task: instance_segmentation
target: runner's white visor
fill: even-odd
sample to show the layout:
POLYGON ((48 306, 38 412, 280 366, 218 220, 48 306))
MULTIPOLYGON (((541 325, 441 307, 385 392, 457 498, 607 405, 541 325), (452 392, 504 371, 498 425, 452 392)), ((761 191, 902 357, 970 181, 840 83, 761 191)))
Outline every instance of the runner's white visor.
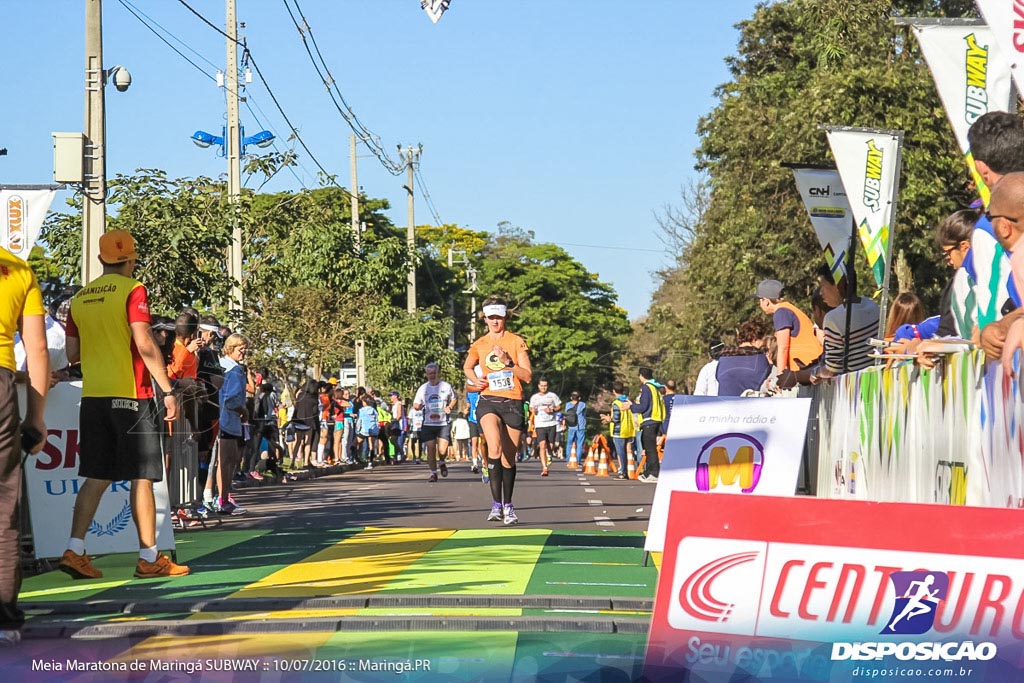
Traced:
POLYGON ((507 308, 505 305, 495 304, 483 306, 483 312, 486 317, 494 316, 507 317, 507 308))

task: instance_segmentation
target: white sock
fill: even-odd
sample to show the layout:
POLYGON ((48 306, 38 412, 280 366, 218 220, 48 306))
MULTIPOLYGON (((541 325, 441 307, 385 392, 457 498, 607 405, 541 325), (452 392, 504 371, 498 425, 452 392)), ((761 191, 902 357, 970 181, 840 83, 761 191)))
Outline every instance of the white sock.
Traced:
POLYGON ((207 489, 209 490, 204 490, 203 497, 204 503, 208 505, 214 503, 214 495, 212 489, 207 489))
POLYGON ((317 460, 322 462, 323 458, 325 449, 325 445, 321 444, 319 444, 317 450, 317 460))
POLYGON ((84 539, 73 538, 69 538, 67 548, 77 555, 84 555, 86 552, 86 548, 84 539))
POLYGON ((139 551, 139 556, 141 559, 151 563, 156 562, 158 555, 157 549, 155 545, 145 548, 141 548, 139 551))

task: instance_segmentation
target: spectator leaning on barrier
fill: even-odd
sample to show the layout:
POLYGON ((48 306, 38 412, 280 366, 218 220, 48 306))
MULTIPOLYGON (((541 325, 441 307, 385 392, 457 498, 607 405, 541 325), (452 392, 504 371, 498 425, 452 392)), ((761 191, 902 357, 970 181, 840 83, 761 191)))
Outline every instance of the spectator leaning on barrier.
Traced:
POLYGON ((720 357, 717 372, 718 396, 741 396, 747 390, 758 391, 769 376, 772 368, 763 350, 764 327, 758 321, 747 321, 740 324, 736 332, 736 346, 725 349, 720 357))
POLYGON ((954 274, 941 292, 939 309, 940 321, 937 336, 960 336, 971 337, 970 326, 967 322, 969 310, 973 311, 976 305, 972 293, 968 294, 969 300, 965 302, 966 306, 954 305, 954 289, 959 286, 968 291, 969 285, 958 284, 957 280, 961 279, 966 283, 969 279, 962 267, 971 246, 971 236, 982 212, 978 209, 965 209, 953 213, 941 221, 936 227, 936 240, 946 263, 953 268, 954 274))
POLYGON ((778 280, 764 280, 758 285, 754 298, 758 299, 761 310, 772 317, 778 347, 776 354, 776 366, 779 372, 778 378, 769 387, 773 389, 778 387, 787 388, 796 384, 796 372, 813 364, 822 354, 822 346, 815 334, 812 321, 795 306, 783 299, 783 286, 778 280))
MULTIPOLYGON (((986 216, 991 223, 996 239, 1011 255, 1010 260, 1013 278, 1020 290, 1024 292, 1024 173, 1012 173, 1003 177, 994 187, 986 216)), ((983 329, 981 339, 983 348, 990 359, 1001 358, 1008 373, 1012 371, 1013 354, 1024 345, 1024 308, 1017 308, 999 321, 990 324, 983 329)))
POLYGON ((22 487, 22 469, 21 448, 26 445, 33 455, 41 450, 46 432, 44 421, 45 400, 50 381, 50 372, 46 330, 41 292, 36 278, 26 263, 0 246, 0 646, 10 646, 19 642, 24 616, 16 604, 21 582, 19 524, 17 506, 22 487), (20 417, 15 381, 14 335, 19 329, 24 343, 28 381, 26 414, 23 422, 20 417))
POLYGON ((878 330, 880 315, 879 307, 872 299, 856 295, 856 277, 841 277, 838 284, 833 283, 831 271, 827 265, 823 265, 816 271, 824 302, 833 307, 823 318, 825 367, 831 373, 855 372, 870 366, 873 360, 868 356, 873 350, 868 342, 878 330), (848 294, 852 294, 852 305, 850 309, 849 338, 846 337, 847 305, 848 294), (849 356, 844 368, 844 354, 848 347, 849 356))
POLYGON ((68 546, 58 566, 75 579, 94 579, 102 576, 87 557, 84 539, 101 499, 113 481, 131 480, 130 501, 140 548, 135 574, 138 579, 186 575, 189 567, 178 565, 156 551, 156 513, 153 483, 162 480, 164 467, 153 387, 154 381, 164 394, 165 421, 174 421, 178 408, 162 359, 151 330, 147 295, 144 285, 131 277, 138 257, 132 236, 126 231, 114 230, 101 235, 98 246, 104 273, 81 290, 73 300, 67 330, 67 347, 69 362, 81 361, 83 377, 79 435, 79 476, 85 478, 76 498, 68 546))

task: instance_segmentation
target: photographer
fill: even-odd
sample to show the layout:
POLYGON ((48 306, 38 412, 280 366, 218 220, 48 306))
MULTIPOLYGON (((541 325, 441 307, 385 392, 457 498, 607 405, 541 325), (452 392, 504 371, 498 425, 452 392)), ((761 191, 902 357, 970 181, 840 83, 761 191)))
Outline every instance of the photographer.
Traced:
POLYGON ((21 583, 17 505, 22 486, 21 448, 35 454, 41 450, 46 432, 44 421, 45 398, 49 387, 50 374, 42 298, 38 282, 27 264, 0 246, 0 267, 5 275, 0 280, 0 398, 0 646, 12 646, 20 642, 20 630, 24 622, 24 615, 16 605, 21 583), (28 381, 26 418, 20 421, 15 383, 14 334, 20 330, 26 350, 28 381))

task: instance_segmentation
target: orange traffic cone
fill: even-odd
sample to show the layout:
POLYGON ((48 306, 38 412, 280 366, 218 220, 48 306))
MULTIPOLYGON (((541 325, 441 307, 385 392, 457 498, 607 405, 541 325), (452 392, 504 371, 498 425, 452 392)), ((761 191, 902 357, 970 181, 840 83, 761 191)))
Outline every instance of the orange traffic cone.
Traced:
POLYGON ((627 453, 627 473, 628 479, 632 480, 636 480, 638 478, 636 465, 632 451, 627 453))
POLYGON ((609 453, 608 458, 609 472, 612 476, 619 472, 619 467, 617 458, 613 453, 609 453))
POLYGON ((608 459, 606 451, 602 450, 600 452, 599 466, 598 464, 597 475, 599 477, 609 477, 608 459))
POLYGON ((589 452, 585 463, 584 470, 584 474, 596 474, 597 470, 595 460, 595 448, 592 446, 589 452))
POLYGON ((571 449, 571 453, 567 464, 567 468, 571 470, 575 470, 579 469, 579 463, 576 452, 575 446, 571 449))

